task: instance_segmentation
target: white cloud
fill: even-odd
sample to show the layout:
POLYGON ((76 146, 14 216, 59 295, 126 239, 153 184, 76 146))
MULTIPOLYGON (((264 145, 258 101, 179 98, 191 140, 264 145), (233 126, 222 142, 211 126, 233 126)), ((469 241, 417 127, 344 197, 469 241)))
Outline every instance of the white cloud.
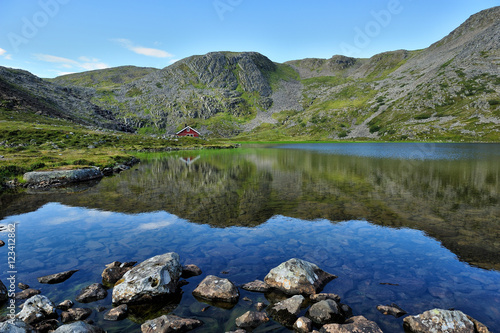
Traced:
POLYGON ((10 60, 12 59, 12 55, 11 54, 7 54, 7 51, 1 48, 0 49, 0 56, 4 58, 5 59, 10 60))
MULTIPOLYGON (((52 55, 42 54, 36 54, 34 55, 37 60, 58 64, 59 68, 79 70, 87 70, 85 71, 93 70, 109 68, 110 66, 104 62, 100 62, 98 58, 91 58, 84 56, 80 56, 77 61, 75 60, 52 55)), ((75 72, 63 71, 55 70, 55 72, 64 73, 59 75, 62 75, 75 72)))
POLYGON ((112 40, 120 44, 124 47, 138 54, 154 57, 161 58, 168 58, 173 57, 173 55, 163 50, 151 48, 135 45, 129 40, 127 39, 114 39, 112 40))

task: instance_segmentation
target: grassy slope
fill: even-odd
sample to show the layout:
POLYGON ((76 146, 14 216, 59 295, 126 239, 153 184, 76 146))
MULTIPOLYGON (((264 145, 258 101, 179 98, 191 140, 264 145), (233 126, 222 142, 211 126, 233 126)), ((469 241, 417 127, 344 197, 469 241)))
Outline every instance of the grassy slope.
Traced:
POLYGON ((134 151, 153 149, 163 149, 167 147, 190 148, 199 148, 215 146, 225 146, 225 143, 217 141, 208 141, 192 138, 181 138, 177 140, 164 139, 156 137, 131 134, 120 132, 92 130, 66 121, 31 114, 5 110, 0 108, 0 161, 0 183, 19 176, 28 171, 64 168, 78 168, 88 166, 108 167, 118 164, 130 159, 134 151))

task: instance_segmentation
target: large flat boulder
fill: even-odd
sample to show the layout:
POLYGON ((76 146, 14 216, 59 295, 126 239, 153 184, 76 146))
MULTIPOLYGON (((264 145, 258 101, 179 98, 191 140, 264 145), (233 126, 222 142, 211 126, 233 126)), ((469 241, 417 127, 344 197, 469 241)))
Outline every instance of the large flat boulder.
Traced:
POLYGON ((173 294, 177 291, 178 283, 182 270, 179 254, 172 252, 150 258, 137 265, 123 275, 122 279, 116 282, 112 295, 112 302, 116 304, 140 302, 148 300, 158 296, 173 294))
POLYGON ((279 290, 289 295, 294 295, 303 294, 308 295, 315 294, 321 290, 326 284, 337 277, 320 269, 317 265, 300 259, 293 258, 272 269, 266 276, 264 280, 267 285, 271 287, 279 290))
POLYGON ((36 171, 25 173, 22 178, 29 184, 36 184, 45 183, 49 184, 56 183, 69 183, 85 181, 89 180, 102 178, 103 174, 98 167, 90 167, 88 168, 77 169, 71 170, 63 170, 41 171, 36 171))

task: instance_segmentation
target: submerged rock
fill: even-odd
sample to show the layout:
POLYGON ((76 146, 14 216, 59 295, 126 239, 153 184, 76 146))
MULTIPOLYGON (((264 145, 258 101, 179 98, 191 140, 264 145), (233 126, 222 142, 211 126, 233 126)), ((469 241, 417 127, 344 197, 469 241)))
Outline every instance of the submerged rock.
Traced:
POLYGON ((38 323, 47 319, 56 318, 57 316, 56 309, 54 305, 46 296, 40 295, 35 295, 27 300, 24 304, 22 310, 15 317, 22 320, 26 323, 32 325, 38 323))
POLYGON ((331 299, 337 302, 338 304, 341 300, 341 299, 339 295, 332 293, 321 293, 317 294, 314 294, 310 296, 310 300, 313 302, 318 302, 324 300, 331 299))
POLYGON ((462 311, 454 311, 439 309, 434 309, 415 316, 409 316, 403 319, 403 327, 409 332, 416 333, 432 332, 441 333, 439 332, 448 333, 458 333, 475 332, 475 325, 462 311))
POLYGON ((273 288, 276 288, 289 295, 305 294, 309 295, 314 294, 321 290, 326 284, 337 277, 320 269, 317 265, 300 259, 293 258, 272 269, 266 276, 264 280, 266 284, 273 288))
POLYGON ((329 324, 325 325, 321 328, 320 333, 350 333, 354 332, 371 333, 384 333, 380 328, 375 322, 367 320, 364 316, 356 316, 349 319, 343 324, 329 324))
POLYGON ((243 289, 249 291, 256 292, 260 292, 264 293, 269 291, 272 288, 263 281, 259 280, 256 280, 245 284, 240 287, 243 289))
POLYGON ((236 303, 239 298, 239 292, 235 285, 229 280, 224 278, 220 278, 212 275, 208 275, 196 288, 193 292, 193 295, 206 300, 211 301, 218 301, 230 303, 236 303))
POLYGON ((408 313, 402 309, 398 306, 396 304, 392 303, 391 305, 381 305, 377 306, 377 310, 381 312, 382 314, 387 315, 391 315, 397 318, 398 318, 408 313))
POLYGON ((70 324, 66 324, 61 326, 54 331, 54 333, 104 333, 106 332, 102 329, 96 326, 87 323, 82 321, 78 321, 70 324))
POLYGON ((19 282, 18 284, 18 288, 22 290, 25 290, 30 288, 30 286, 26 284, 19 282))
POLYGON ((125 304, 123 304, 110 310, 104 315, 104 319, 110 321, 118 321, 126 318, 128 313, 128 306, 125 304))
POLYGON ((107 297, 108 293, 107 291, 102 284, 98 283, 94 283, 94 284, 88 286, 81 290, 79 294, 75 299, 77 302, 84 303, 88 303, 103 299, 107 297))
POLYGON ((332 323, 342 323, 346 320, 344 312, 339 304, 333 300, 329 299, 328 300, 324 300, 314 304, 310 307, 306 314, 306 316, 312 320, 315 324, 322 325, 332 323))
POLYGON ((112 296, 112 302, 116 304, 124 303, 139 302, 158 296, 173 294, 177 291, 177 285, 182 272, 182 267, 179 262, 179 254, 172 252, 160 255, 147 259, 124 274, 123 278, 118 281, 115 285, 112 296))
POLYGON ((247 311, 247 312, 240 316, 241 317, 236 318, 236 326, 240 328, 252 329, 257 327, 262 324, 269 321, 269 319, 266 313, 262 312, 251 311, 247 311))
POLYGON ((40 290, 29 288, 15 294, 15 298, 18 299, 22 300, 23 299, 27 299, 33 296, 37 295, 41 293, 40 290))
POLYGON ((175 332, 186 332, 193 329, 203 325, 203 322, 199 320, 182 318, 174 315, 163 315, 163 316, 147 321, 141 325, 141 333, 152 333, 175 332))
POLYGON ((189 265, 184 265, 182 268, 182 272, 181 277, 186 279, 194 276, 198 276, 202 274, 202 273, 201 269, 197 266, 193 264, 187 264, 189 265))
POLYGON ((92 314, 92 310, 87 308, 71 308, 66 311, 61 312, 61 321, 64 323, 83 320, 87 318, 92 314))
POLYGON ((34 332, 32 326, 31 326, 27 324, 23 321, 19 319, 15 319, 13 320, 9 320, 4 322, 0 322, 0 332, 5 333, 30 333, 34 332))
POLYGON ((40 283, 49 284, 55 284, 63 282, 70 278, 74 273, 78 271, 79 270, 71 270, 69 271, 63 272, 49 275, 37 278, 37 279, 40 283))

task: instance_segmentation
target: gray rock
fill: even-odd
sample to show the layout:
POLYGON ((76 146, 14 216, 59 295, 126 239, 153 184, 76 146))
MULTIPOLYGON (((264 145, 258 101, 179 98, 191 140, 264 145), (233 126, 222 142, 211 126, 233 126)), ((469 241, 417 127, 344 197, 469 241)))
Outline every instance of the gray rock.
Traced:
POLYGON ((248 291, 257 292, 263 292, 263 293, 267 292, 271 289, 264 281, 258 280, 256 280, 245 284, 241 286, 241 288, 248 291))
POLYGON ((71 270, 69 271, 63 272, 49 275, 37 278, 37 279, 40 283, 51 284, 55 284, 63 282, 70 278, 74 273, 78 271, 79 270, 71 270))
POLYGON ((8 300, 8 291, 6 287, 0 279, 0 303, 4 302, 8 300))
POLYGON ((439 309, 434 309, 415 316, 409 316, 403 319, 403 327, 409 332, 416 333, 438 332, 449 333, 456 333, 475 332, 475 325, 462 311, 454 311, 439 309))
POLYGON ((105 333, 105 331, 97 326, 91 325, 87 323, 82 321, 78 321, 70 324, 66 324, 61 326, 54 331, 54 333, 105 333))
POLYGON ((247 311, 247 312, 240 316, 241 317, 236 318, 236 326, 240 328, 244 328, 249 329, 255 328, 264 323, 269 321, 269 319, 266 313, 262 312, 251 311, 247 311))
POLYGON ((202 273, 201 269, 197 266, 193 264, 187 264, 189 265, 184 265, 182 268, 182 273, 181 277, 183 278, 187 278, 201 275, 202 273))
POLYGON ((329 299, 328 300, 324 300, 314 304, 310 307, 306 314, 306 316, 312 320, 315 324, 322 325, 332 323, 343 323, 345 320, 345 316, 341 307, 338 303, 333 300, 329 299))
POLYGON ((79 294, 75 299, 77 302, 84 303, 88 303, 103 299, 107 297, 108 293, 107 291, 102 284, 98 283, 95 283, 88 286, 81 290, 79 294))
POLYGON ((87 308, 71 308, 66 311, 61 312, 61 320, 63 323, 67 323, 75 321, 79 321, 83 320, 87 318, 92 314, 92 310, 87 308))
POLYGON ((317 265, 311 263, 300 259, 293 258, 272 269, 266 276, 264 280, 270 287, 275 288, 289 295, 304 294, 314 294, 321 290, 326 284, 337 277, 320 269, 317 265))
POLYGON ((33 296, 37 295, 41 293, 40 290, 29 288, 15 294, 15 298, 18 299, 27 299, 33 296))
POLYGON ((126 318, 128 313, 128 306, 125 304, 123 304, 110 310, 106 313, 104 314, 104 318, 105 320, 114 321, 118 321, 126 318))
POLYGON ((229 280, 224 278, 220 278, 212 275, 208 275, 196 288, 193 292, 193 295, 206 300, 213 301, 219 301, 231 303, 236 303, 239 298, 239 292, 235 285, 229 280))
POLYGON ((75 304, 70 300, 65 300, 56 306, 56 308, 60 309, 64 311, 65 311, 71 308, 75 304))
POLYGON ((15 317, 22 320, 26 323, 32 325, 40 322, 44 320, 53 318, 57 317, 56 309, 54 305, 46 296, 40 295, 35 295, 27 300, 24 304, 22 310, 15 317))
POLYGON ((384 333, 375 322, 367 320, 364 316, 356 316, 349 319, 343 324, 326 324, 321 328, 320 333, 351 333, 355 332, 370 333, 384 333))
POLYGON ((134 267, 129 271, 124 274, 123 278, 118 281, 115 285, 112 296, 112 302, 116 304, 136 302, 140 302, 154 297, 177 293, 177 285, 182 271, 182 267, 179 262, 179 255, 173 252, 153 257, 146 260, 134 267))
POLYGON ((341 299, 339 295, 332 293, 321 293, 317 294, 314 294, 310 296, 310 300, 313 302, 318 302, 324 300, 331 299, 337 302, 338 304, 341 300, 341 299))
POLYGON ((301 333, 309 333, 312 329, 312 322, 309 318, 305 317, 299 317, 295 323, 294 322, 293 328, 296 332, 301 333))
POLYGON ((274 312, 278 313, 285 312, 288 314, 294 315, 296 316, 300 311, 300 309, 305 299, 302 295, 296 295, 292 297, 287 299, 286 299, 271 306, 271 311, 274 312))
POLYGON ((155 333, 178 332, 186 332, 193 329, 203 325, 203 322, 199 320, 182 318, 174 315, 163 315, 163 316, 147 321, 141 325, 141 333, 155 333))
POLYGON ((24 321, 17 319, 13 319, 15 320, 11 320, 4 322, 0 322, 0 332, 5 333, 30 333, 34 332, 32 327, 24 322, 24 321))
POLYGON ((43 171, 36 171, 25 173, 23 176, 24 180, 29 184, 36 184, 44 182, 49 184, 54 182, 67 183, 78 182, 102 178, 103 176, 102 172, 96 167, 92 167, 88 168, 79 169, 71 170, 65 170, 43 171))
POLYGON ((390 305, 381 305, 377 306, 377 310, 381 312, 382 314, 387 315, 391 315, 397 318, 398 318, 408 313, 399 307, 394 303, 390 305))

